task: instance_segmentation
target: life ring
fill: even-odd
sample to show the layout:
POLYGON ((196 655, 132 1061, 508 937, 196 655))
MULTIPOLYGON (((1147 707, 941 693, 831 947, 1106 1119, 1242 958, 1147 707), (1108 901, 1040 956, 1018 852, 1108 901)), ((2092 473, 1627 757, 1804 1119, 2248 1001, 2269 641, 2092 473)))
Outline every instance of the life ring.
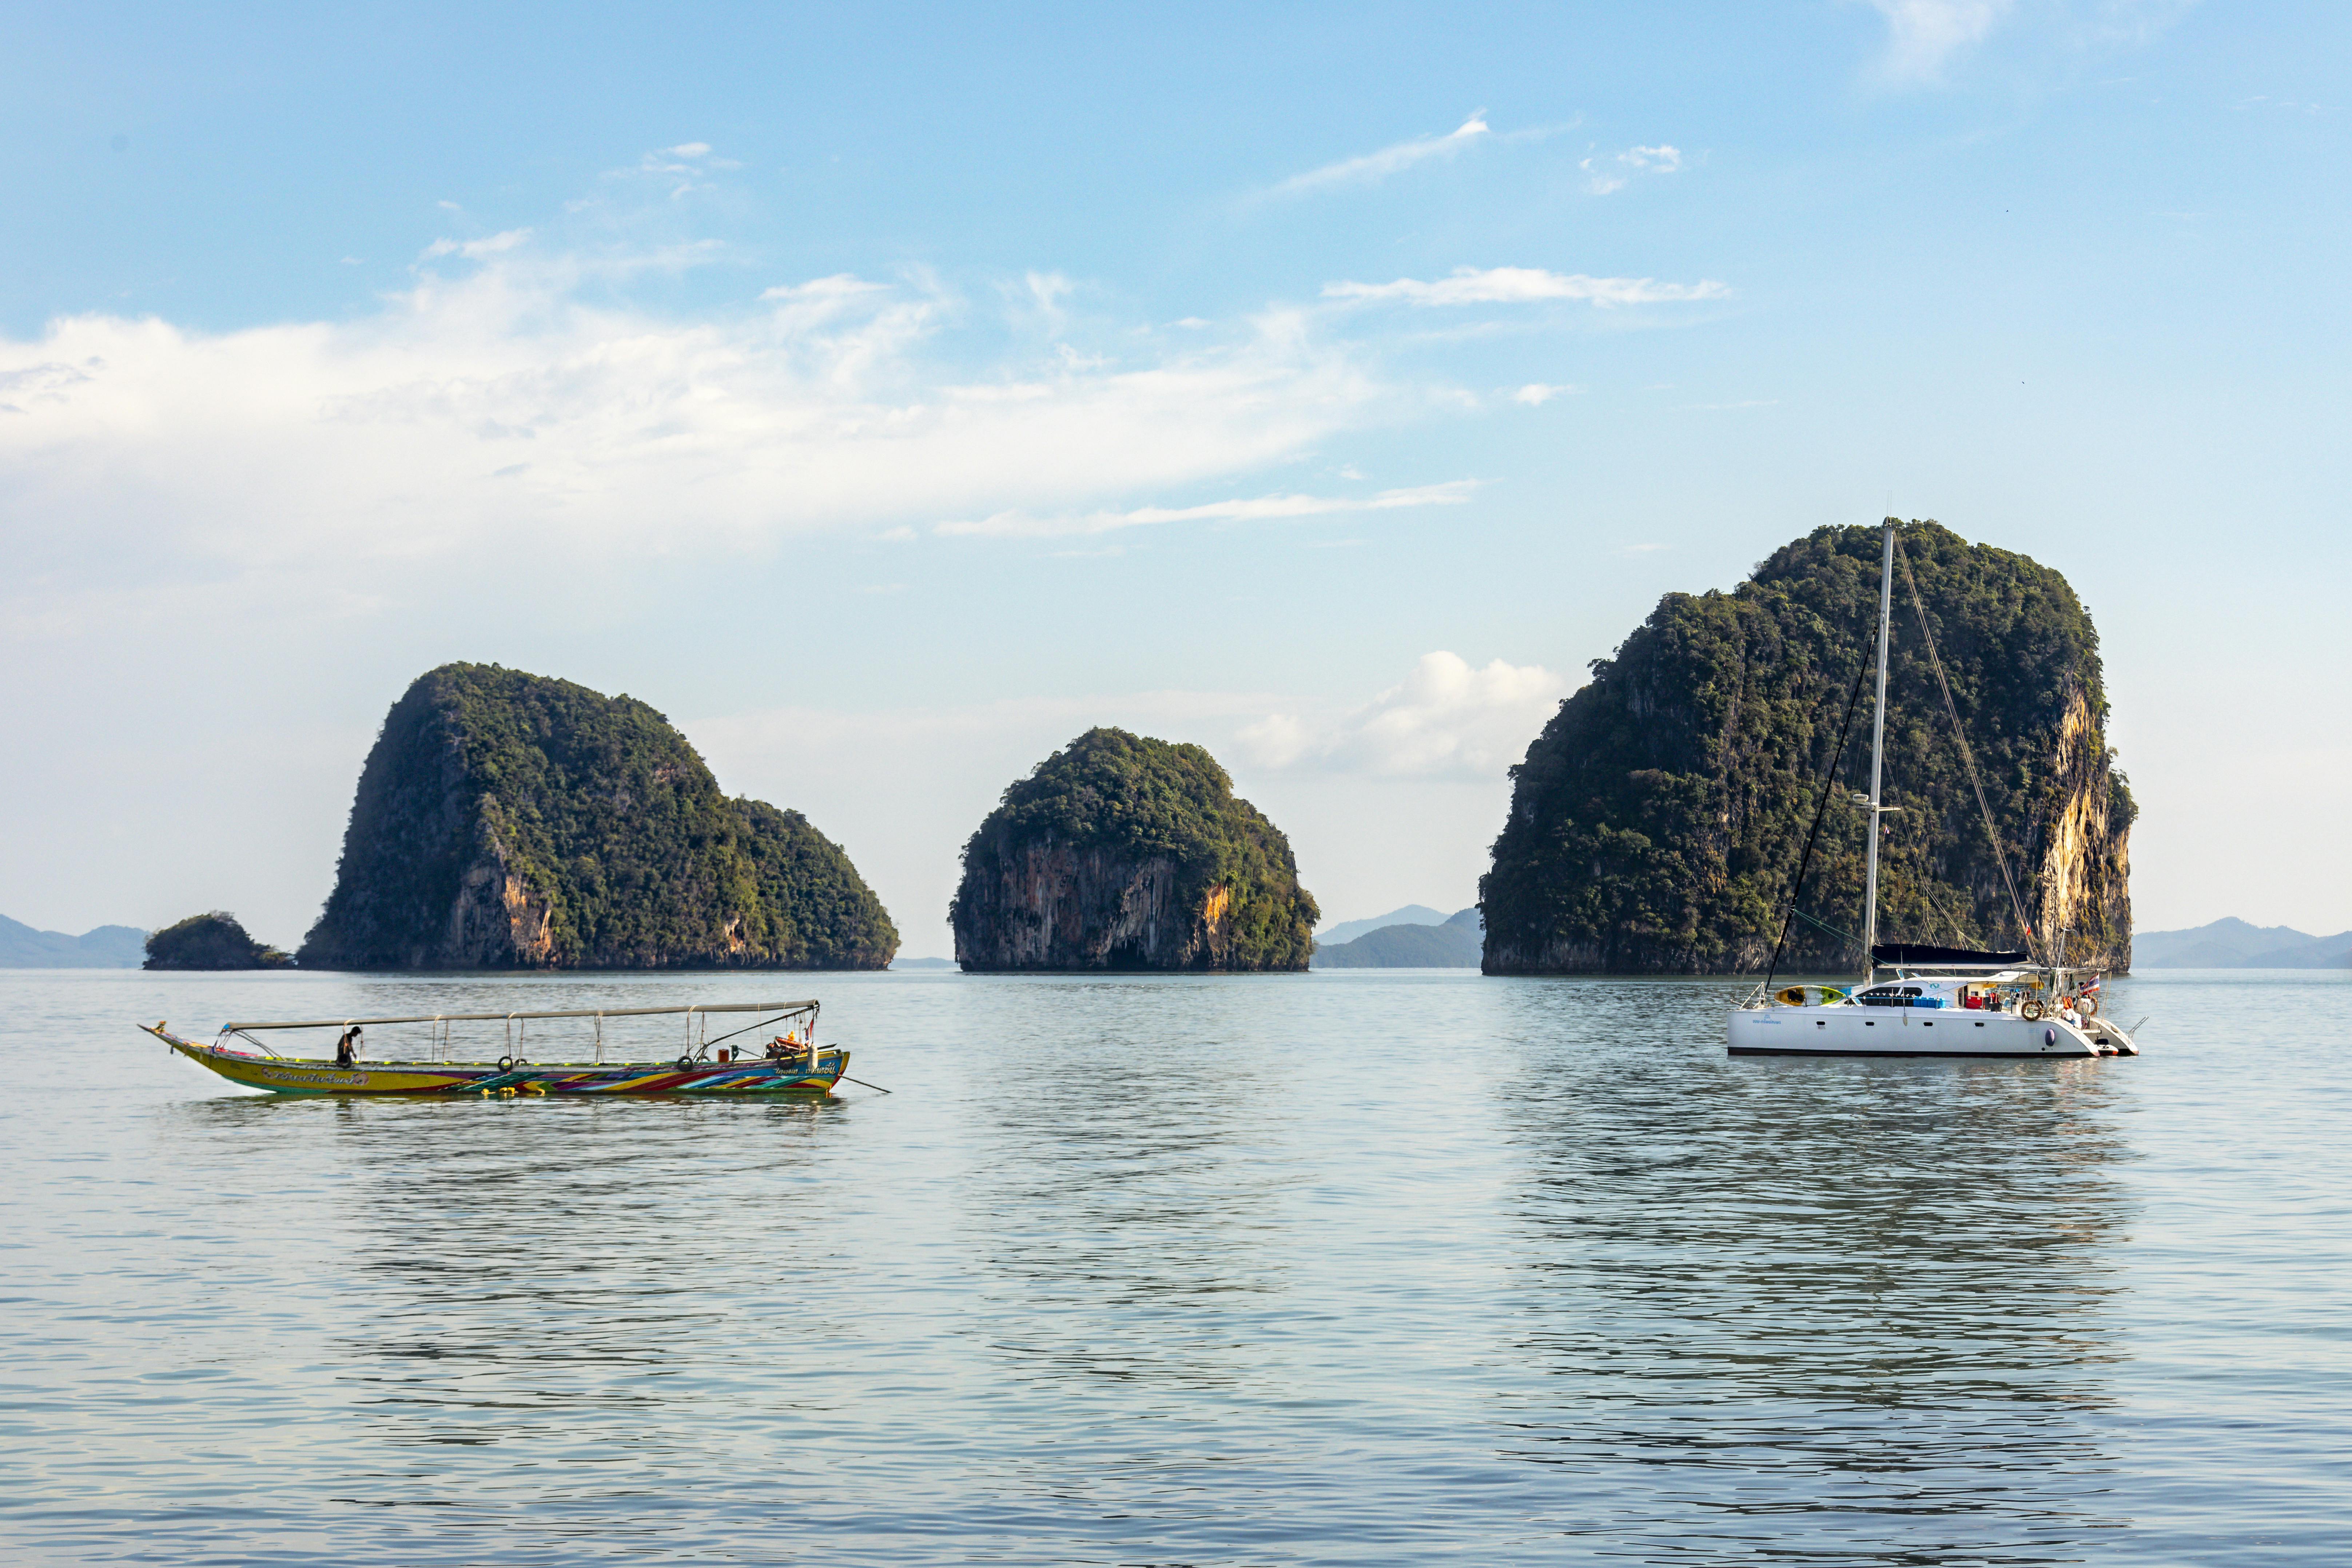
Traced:
POLYGON ((681 1056, 675 1064, 677 1071, 681 1073, 687 1073, 694 1070, 694 1059, 688 1056, 681 1056))
POLYGON ((2098 1010, 2098 998, 2086 995, 2076 999, 2075 1005, 2077 1012, 2083 1018, 2087 1019, 2095 1016, 2098 1010))
POLYGON ((497 1061, 496 1066, 501 1073, 510 1072, 517 1064, 517 1058, 510 1056, 503 1056, 497 1061))
POLYGON ((2028 997, 2020 1004, 2019 1016, 2028 1022, 2039 1020, 2043 1016, 2044 1008, 2039 998, 2028 997))

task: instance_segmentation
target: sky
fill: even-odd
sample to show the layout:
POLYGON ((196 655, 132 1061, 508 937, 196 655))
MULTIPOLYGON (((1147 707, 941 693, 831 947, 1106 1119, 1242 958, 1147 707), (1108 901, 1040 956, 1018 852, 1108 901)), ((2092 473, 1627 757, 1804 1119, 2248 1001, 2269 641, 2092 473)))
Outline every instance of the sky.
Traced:
POLYGON ((1 733, 0 914, 68 931, 230 908, 268 942, 298 942, 328 892, 358 770, 390 703, 443 661, 491 661, 645 699, 681 728, 729 790, 799 809, 853 855, 918 955, 944 954, 959 848, 1008 783, 1094 723, 1207 745, 1288 837, 1328 921, 1474 901, 1516 762, 1555 706, 1670 592, 1730 588, 1777 546, 1822 524, 1924 517, 2065 572, 2100 628, 2116 752, 2143 810, 2130 844, 2140 930, 2236 917, 2325 933, 2352 927, 2352 554, 2345 527, 2352 9, 2122 0, 1822 0, 1781 5, 20 7, 0 51, 1 733))

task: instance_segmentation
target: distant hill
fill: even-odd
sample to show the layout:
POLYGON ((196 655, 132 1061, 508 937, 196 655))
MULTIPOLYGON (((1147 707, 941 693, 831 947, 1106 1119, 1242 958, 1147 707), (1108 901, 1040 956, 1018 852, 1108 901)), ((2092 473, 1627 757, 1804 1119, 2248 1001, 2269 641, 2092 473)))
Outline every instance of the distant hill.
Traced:
POLYGON ((2284 926, 2263 928, 2234 918, 2224 918, 2201 927, 2182 931, 2135 933, 2134 963, 2136 968, 2352 968, 2352 930, 2320 938, 2284 926))
POLYGON ((143 961, 147 931, 128 926, 104 925, 77 936, 36 929, 5 917, 0 917, 0 968, 138 968, 143 961))
POLYGON ((76 936, 66 936, 63 931, 38 931, 0 913, 0 969, 137 969, 146 956, 146 932, 132 926, 97 926, 76 936))
POLYGON ((1312 968, 1385 967, 1443 968, 1478 968, 1481 961, 1483 935, 1477 909, 1474 905, 1436 924, 1402 923, 1377 928, 1344 943, 1319 943, 1313 953, 1312 968))
POLYGON ((1402 925, 1436 926, 1444 924, 1449 917, 1444 911, 1419 904, 1409 904, 1381 916, 1337 923, 1316 936, 1318 945, 1329 946, 1350 942, 1378 929, 1402 925))

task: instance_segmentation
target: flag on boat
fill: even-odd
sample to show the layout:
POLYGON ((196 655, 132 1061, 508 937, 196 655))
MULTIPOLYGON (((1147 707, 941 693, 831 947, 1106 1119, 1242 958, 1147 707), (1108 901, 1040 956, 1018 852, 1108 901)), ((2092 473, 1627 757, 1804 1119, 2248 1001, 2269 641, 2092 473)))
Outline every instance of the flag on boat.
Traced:
POLYGON ((2097 994, 2101 989, 2101 982, 2099 977, 2094 976, 2087 980, 2080 988, 2080 992, 2084 994, 2097 994))

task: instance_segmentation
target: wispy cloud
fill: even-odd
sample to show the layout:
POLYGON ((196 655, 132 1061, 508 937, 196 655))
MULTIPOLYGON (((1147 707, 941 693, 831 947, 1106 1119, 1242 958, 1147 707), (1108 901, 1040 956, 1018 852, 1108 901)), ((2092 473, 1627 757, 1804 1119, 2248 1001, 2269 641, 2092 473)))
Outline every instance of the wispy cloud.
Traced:
POLYGON ((1528 406, 1538 406, 1560 396, 1580 394, 1584 389, 1576 385, 1531 383, 1520 386, 1511 395, 1514 401, 1528 406))
POLYGON ((2266 95, 2254 95, 2231 105, 2236 110, 2279 110, 2312 116, 2326 115, 2335 112, 2330 107, 2310 101, 2266 95))
MULTIPOLYGON (((811 531, 873 531, 971 516, 1095 517, 1111 500, 1226 484, 1302 458, 1332 435, 1393 414, 1399 395, 1308 313, 1270 310, 1220 342, 1114 368, 1038 362, 1033 343, 1010 342, 995 355, 940 336, 963 312, 957 296, 919 275, 887 284, 844 274, 778 286, 757 306, 676 318, 613 303, 631 268, 692 267, 699 252, 582 257, 518 243, 492 247, 460 279, 432 274, 364 317, 276 324, 219 333, 104 314, 58 318, 33 339, 1 339, 0 436, 0 489, 10 497, 0 543, 30 546, 24 530, 39 518, 43 559, 97 591, 110 562, 134 556, 151 574, 215 583, 257 573, 309 574, 315 584, 364 583, 390 563, 491 559, 554 546, 583 559, 728 553, 811 531)), ((1177 507, 1080 523, 1080 531, 1187 516, 1177 507)), ((1434 504, 1441 495, 1399 493, 1340 507, 1434 504)), ((1191 513, 1244 518, 1265 502, 1191 513)), ((27 607, 30 576, 0 598, 27 607)))
POLYGON ((1981 41, 2012 9, 2014 0, 1871 0, 1887 25, 1886 47, 1878 67, 1879 74, 1891 83, 1903 84, 1937 81, 1954 57, 1981 41))
POLYGON ((1595 195, 1608 195, 1622 189, 1633 179, 1644 175, 1662 175, 1678 173, 1684 165, 1684 153, 1670 144, 1652 146, 1637 145, 1614 153, 1594 154, 1580 161, 1580 166, 1590 176, 1587 188, 1595 195))
POLYGON ((447 238, 437 239, 424 249, 419 258, 435 258, 454 254, 467 259, 479 259, 514 249, 528 240, 533 231, 526 227, 502 232, 484 238, 468 241, 458 241, 447 238))
POLYGON ((609 171, 606 177, 653 176, 668 182, 670 198, 677 199, 697 190, 713 188, 707 176, 712 172, 740 169, 742 165, 737 161, 714 157, 711 144, 698 140, 646 152, 635 165, 609 171))
POLYGON ((1395 144, 1373 153, 1342 160, 1292 176, 1274 187, 1272 195, 1295 195, 1335 186, 1374 184, 1402 171, 1435 159, 1449 159, 1491 133, 1482 110, 1471 115, 1459 128, 1443 136, 1428 136, 1395 144))
POLYGON ((1420 487, 1385 490, 1368 497, 1334 497, 1291 493, 1229 500, 1181 508, 1154 507, 1040 516, 1012 510, 980 520, 940 523, 934 531, 947 536, 1048 537, 1102 533, 1133 527, 1187 522, 1269 521, 1343 513, 1460 504, 1469 500, 1477 484, 1475 480, 1458 480, 1420 487))
POLYGON ((1423 655, 1405 679, 1352 710, 1322 716, 1296 710, 1272 713, 1237 731, 1237 742, 1254 763, 1268 768, 1309 767, 1392 775, 1460 775, 1497 778, 1519 757, 1569 689, 1566 678, 1538 666, 1513 666, 1498 658, 1479 668, 1448 650, 1423 655))
POLYGON ((1652 279, 1561 274, 1538 268, 1507 267, 1483 269, 1463 267, 1445 279, 1429 281, 1403 278, 1383 285, 1344 281, 1325 284, 1322 296, 1334 300, 1372 302, 1391 301, 1427 307, 1540 302, 1549 300, 1582 301, 1603 307, 1711 300, 1728 295, 1727 285, 1709 279, 1687 285, 1652 279))

